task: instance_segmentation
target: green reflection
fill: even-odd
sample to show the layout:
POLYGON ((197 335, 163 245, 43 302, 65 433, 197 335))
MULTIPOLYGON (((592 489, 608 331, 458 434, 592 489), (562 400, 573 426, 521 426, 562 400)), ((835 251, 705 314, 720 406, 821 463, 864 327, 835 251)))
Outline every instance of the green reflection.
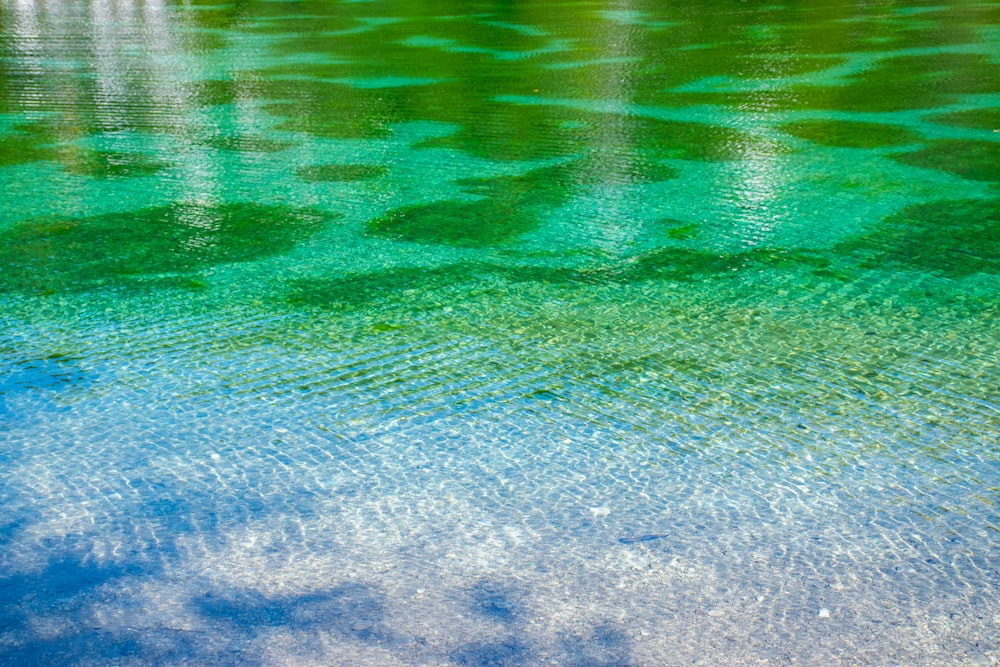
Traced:
POLYGON ((581 110, 560 108, 559 104, 540 100, 535 103, 521 103, 519 98, 503 98, 505 105, 492 110, 494 114, 482 118, 451 136, 427 141, 424 145, 454 148, 492 159, 534 159, 569 155, 614 141, 618 149, 632 151, 634 155, 654 158, 711 161, 727 161, 741 159, 750 155, 772 155, 788 152, 788 148, 772 140, 762 138, 742 130, 713 124, 655 119, 621 113, 598 113, 581 110))
POLYGON ((329 307, 348 307, 362 305, 375 301, 402 297, 406 291, 425 292, 439 287, 463 282, 468 276, 465 265, 433 268, 407 267, 375 272, 350 275, 338 278, 305 278, 296 280, 286 298, 290 304, 298 306, 329 307))
POLYGON ((151 176, 169 167, 171 163, 149 154, 110 150, 94 150, 71 144, 61 143, 58 125, 50 120, 16 125, 11 131, 0 134, 0 167, 17 165, 40 161, 57 161, 66 172, 98 179, 113 178, 127 178, 151 176))
POLYGON ((987 130, 1000 131, 1000 108, 995 108, 972 109, 945 114, 932 115, 926 119, 932 122, 966 128, 987 130))
POLYGON ((804 120, 781 125, 780 129, 792 135, 818 143, 831 146, 857 148, 875 148, 919 142, 919 137, 907 129, 895 126, 871 123, 831 120, 804 120))
POLYGON ((509 240, 533 228, 538 222, 537 218, 526 211, 492 200, 476 201, 447 201, 400 208, 369 222, 366 227, 370 235, 410 242, 464 246, 481 246, 498 244, 509 240))
POLYGON ((639 157, 596 152, 588 156, 551 166, 532 170, 524 174, 481 179, 467 179, 457 182, 469 193, 483 198, 475 201, 453 200, 400 208, 367 223, 366 231, 373 236, 412 242, 473 247, 500 244, 514 239, 541 224, 547 212, 564 204, 577 188, 599 185, 618 187, 641 183, 661 182, 676 177, 676 171, 671 167, 639 157))
MULTIPOLYGON (((486 285, 500 280, 509 283, 542 283, 552 285, 576 285, 625 284, 656 280, 695 282, 708 278, 737 277, 746 272, 767 269, 792 272, 803 271, 822 277, 848 280, 848 276, 830 269, 831 261, 817 252, 774 249, 757 249, 733 253, 723 253, 683 248, 666 248, 646 253, 620 264, 577 269, 545 266, 503 265, 486 262, 464 262, 435 267, 403 267, 332 277, 315 277, 296 279, 286 297, 287 302, 295 306, 351 308, 377 302, 419 302, 432 291, 460 286, 464 294, 473 294, 486 285)), ((440 300, 432 297, 430 301, 440 306, 440 300)))
MULTIPOLYGON (((710 3, 686 6, 646 2, 624 8, 597 2, 569 7, 561 3, 426 3, 401 0, 385 3, 265 3, 253 0, 229 4, 185 3, 157 19, 119 26, 100 59, 87 39, 70 39, 72 7, 51 19, 23 3, 0 15, 5 37, 0 65, 0 110, 35 122, 9 125, 0 144, 0 167, 51 160, 70 173, 119 182, 84 185, 105 190, 82 197, 122 194, 122 209, 146 184, 123 182, 141 176, 174 198, 225 202, 227 197, 300 202, 332 192, 302 183, 379 180, 379 194, 399 207, 343 234, 363 251, 373 238, 484 250, 517 242, 540 243, 563 230, 599 247, 581 248, 583 254, 624 257, 644 248, 629 266, 565 270, 575 278, 637 280, 738 273, 766 266, 830 272, 821 256, 799 249, 720 252, 712 244, 725 237, 808 247, 811 231, 792 229, 826 219, 816 211, 844 206, 843 216, 864 225, 890 207, 880 199, 892 193, 912 202, 942 196, 933 183, 905 183, 880 149, 922 142, 924 147, 890 156, 901 164, 947 171, 972 181, 998 182, 998 144, 984 139, 927 140, 877 114, 883 111, 974 129, 996 129, 1000 69, 988 27, 998 19, 997 7, 954 2, 929 11, 902 4, 854 5, 817 0, 789 5, 710 3), (754 214, 722 222, 699 212, 719 202, 692 201, 694 192, 711 192, 754 214), (434 137, 407 144, 409 121, 434 121, 434 137), (431 167, 416 184, 407 169, 386 169, 389 154, 394 166, 412 158, 431 167), (222 151, 260 154, 231 170, 233 156, 204 150, 206 145, 222 151), (826 111, 866 112, 851 121, 822 117, 826 111), (528 172, 486 179, 461 178, 464 174, 507 173, 515 168, 528 172), (60 38, 39 43, 33 21, 60 38), (788 110, 807 110, 811 119, 789 122, 788 110), (817 165, 844 178, 824 178, 808 171, 817 165), (810 142, 784 142, 775 128, 810 142), (751 220, 760 230, 722 228, 751 220), (585 220, 600 221, 601 229, 582 229, 585 220), (80 148, 114 145, 115 152, 80 148), (859 162, 880 166, 860 173, 859 162), (272 127, 299 133, 269 134, 272 127), (860 151, 828 151, 827 145, 860 151)), ((171 240, 181 226, 169 220, 162 241, 142 243, 116 231, 104 236, 147 274, 187 270, 171 240), (164 253, 163 270, 148 255, 164 253)), ((72 222, 58 254, 89 243, 97 257, 115 255, 85 238, 97 219, 72 222)), ((321 262, 335 264, 343 244, 317 251, 321 262)), ((231 260, 215 249, 190 266, 231 260)), ((7 235, 24 234, 36 222, 15 226, 7 235)), ((236 238, 220 231, 219 249, 236 238)), ((124 267, 110 263, 108 272, 127 276, 124 267)), ((148 211, 131 214, 142 229, 148 211)), ((576 262, 555 250, 553 262, 576 262)), ((942 137, 963 135, 938 127, 942 137)), ((23 209, 8 220, 32 215, 23 209)))
POLYGON ((405 120, 384 91, 354 88, 326 83, 291 81, 275 81, 268 86, 267 98, 283 100, 293 100, 293 102, 280 101, 265 107, 269 112, 286 119, 276 129, 303 132, 320 137, 373 139, 391 137, 391 124, 405 120))
POLYGON ((154 284, 198 286, 199 281, 175 275, 193 272, 221 263, 249 261, 287 252, 302 238, 316 231, 330 220, 332 216, 318 211, 252 204, 231 203, 217 206, 183 204, 82 218, 43 218, 22 222, 0 235, 0 260, 5 268, 0 277, 0 290, 45 293, 90 289, 104 286, 154 284))
POLYGON ((283 151, 295 145, 291 142, 271 140, 263 137, 238 135, 236 136, 217 136, 207 140, 205 144, 219 150, 223 150, 243 152, 271 153, 283 151))
POLYGON ((863 72, 842 87, 832 88, 798 87, 793 90, 800 97, 799 104, 803 107, 875 112, 927 108, 952 103, 957 96, 1000 92, 1000 65, 983 55, 945 52, 936 54, 893 57, 883 60, 876 66, 863 72))
POLYGON ((507 266, 476 262, 464 262, 435 267, 400 267, 379 271, 351 274, 339 277, 319 277, 296 279, 286 297, 287 302, 296 306, 328 308, 348 308, 364 306, 371 303, 400 301, 419 302, 435 290, 458 286, 467 289, 479 283, 501 280, 511 283, 536 282, 560 284, 578 281, 581 277, 574 271, 566 269, 529 266, 507 266))
POLYGON ((553 109, 539 106, 516 105, 503 103, 487 103, 481 105, 467 118, 459 119, 462 123, 461 128, 452 135, 425 141, 421 146, 451 148, 488 159, 523 161, 567 156, 578 152, 588 146, 588 131, 581 114, 566 110, 553 109))
POLYGON ((0 134, 0 167, 10 166, 45 160, 53 159, 56 154, 55 149, 50 145, 54 138, 43 132, 39 132, 35 126, 19 126, 8 132, 0 134))
POLYGON ((64 169, 72 173, 98 179, 109 178, 132 178, 152 176, 168 168, 170 164, 147 155, 114 151, 66 150, 59 150, 59 159, 64 169))
POLYGON ((534 170, 522 175, 470 180, 461 182, 470 193, 484 198, 474 201, 446 201, 400 208, 367 223, 366 228, 369 234, 380 237, 412 242, 461 246, 489 246, 509 241, 530 230, 540 223, 539 213, 562 203, 569 194, 566 181, 570 170, 569 164, 534 170))
POLYGON ((902 153, 892 156, 895 160, 914 167, 943 170, 971 180, 982 181, 1000 181, 1000 143, 994 142, 967 140, 940 140, 932 143, 924 149, 912 152, 902 153))
POLYGON ((831 263, 829 259, 810 251, 775 249, 755 249, 732 253, 686 248, 667 247, 643 254, 624 266, 589 273, 590 280, 608 278, 620 282, 632 282, 659 279, 678 281, 696 281, 705 277, 730 275, 745 271, 769 268, 784 270, 809 270, 826 269, 831 263))
POLYGON ((737 109, 769 111, 818 109, 857 112, 888 112, 930 108, 956 103, 962 96, 1000 92, 1000 65, 985 55, 964 53, 944 52, 931 55, 889 55, 856 74, 845 77, 841 82, 821 85, 797 82, 760 89, 667 93, 663 101, 670 105, 717 104, 737 109))
POLYGON ((1000 273, 1000 199, 968 199, 937 201, 908 207, 882 220, 871 233, 841 244, 836 250, 858 256, 865 267, 883 269, 894 264, 956 278, 964 277, 976 273, 1000 273))
POLYGON ((388 167, 377 165, 349 164, 329 164, 303 167, 296 170, 296 176, 308 182, 346 182, 370 180, 385 176, 389 173, 388 167))

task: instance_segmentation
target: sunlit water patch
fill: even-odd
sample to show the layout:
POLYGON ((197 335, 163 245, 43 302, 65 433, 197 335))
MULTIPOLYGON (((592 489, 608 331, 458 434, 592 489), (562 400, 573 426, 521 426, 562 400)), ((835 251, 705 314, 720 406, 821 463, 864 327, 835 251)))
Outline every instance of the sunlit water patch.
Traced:
POLYGON ((250 2, 237 4, 87 3, 68 6, 2 0, 0 71, 0 664, 585 665, 762 664, 996 664, 1000 659, 1000 330, 1000 178, 996 3, 619 6, 591 3, 250 2))

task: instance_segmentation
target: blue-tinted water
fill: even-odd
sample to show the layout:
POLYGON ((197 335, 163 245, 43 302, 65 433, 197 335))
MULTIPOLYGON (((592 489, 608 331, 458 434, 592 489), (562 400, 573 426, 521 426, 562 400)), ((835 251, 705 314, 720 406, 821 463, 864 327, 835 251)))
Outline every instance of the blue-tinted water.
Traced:
POLYGON ((1000 660, 1000 328, 997 323, 1000 252, 1000 6, 996 3, 750 3, 244 2, 230 4, 0 1, 0 664, 502 665, 995 664, 1000 660))

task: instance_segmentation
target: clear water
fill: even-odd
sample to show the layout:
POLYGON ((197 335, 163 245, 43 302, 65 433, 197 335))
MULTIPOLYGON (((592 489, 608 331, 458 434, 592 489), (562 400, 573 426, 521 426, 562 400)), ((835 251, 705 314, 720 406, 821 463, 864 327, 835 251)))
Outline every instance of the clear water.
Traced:
POLYGON ((526 2, 202 2, 0 0, 0 665, 366 665, 997 664, 1000 658, 1000 4, 993 2, 526 2))

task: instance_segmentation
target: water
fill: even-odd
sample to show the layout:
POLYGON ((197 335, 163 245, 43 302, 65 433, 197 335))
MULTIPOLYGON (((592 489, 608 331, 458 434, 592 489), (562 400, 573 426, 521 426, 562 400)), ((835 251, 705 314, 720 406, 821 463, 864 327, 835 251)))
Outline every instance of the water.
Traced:
POLYGON ((997 664, 1000 659, 1000 330, 1000 4, 993 2, 889 3, 418 2, 414 0, 199 3, 0 0, 0 62, 0 664, 466 665, 997 664))

